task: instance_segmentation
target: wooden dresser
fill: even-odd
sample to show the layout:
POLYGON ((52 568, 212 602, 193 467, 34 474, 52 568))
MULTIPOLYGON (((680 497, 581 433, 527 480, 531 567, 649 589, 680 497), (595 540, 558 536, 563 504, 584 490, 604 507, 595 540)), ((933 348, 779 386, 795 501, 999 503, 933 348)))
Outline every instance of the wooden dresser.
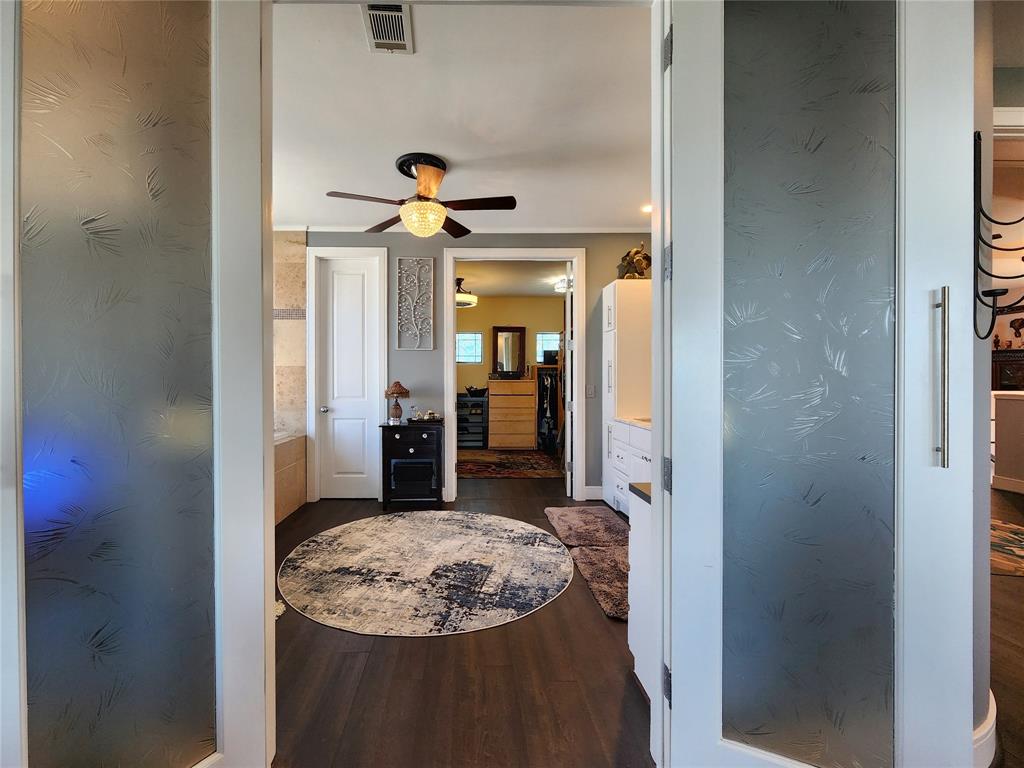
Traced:
POLYGON ((493 449, 535 449, 537 444, 537 391, 535 379, 514 379, 502 380, 490 379, 488 383, 488 448, 493 449))

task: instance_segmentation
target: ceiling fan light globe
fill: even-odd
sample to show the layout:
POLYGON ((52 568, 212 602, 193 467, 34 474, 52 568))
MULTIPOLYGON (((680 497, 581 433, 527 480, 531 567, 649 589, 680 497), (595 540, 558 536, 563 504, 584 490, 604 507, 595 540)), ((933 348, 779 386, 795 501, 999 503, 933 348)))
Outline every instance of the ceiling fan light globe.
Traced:
POLYGON ((447 215, 446 207, 435 201, 414 199, 406 202, 399 208, 399 214, 403 223, 408 231, 416 237, 429 237, 437 233, 443 225, 447 215))

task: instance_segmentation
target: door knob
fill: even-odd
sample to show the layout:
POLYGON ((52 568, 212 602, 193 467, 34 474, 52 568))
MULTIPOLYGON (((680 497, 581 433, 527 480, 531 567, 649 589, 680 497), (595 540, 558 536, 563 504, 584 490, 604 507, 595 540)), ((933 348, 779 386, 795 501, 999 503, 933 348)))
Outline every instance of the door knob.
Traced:
POLYGON ((319 411, 322 413, 328 413, 329 411, 329 407, 327 406, 320 406, 319 411))

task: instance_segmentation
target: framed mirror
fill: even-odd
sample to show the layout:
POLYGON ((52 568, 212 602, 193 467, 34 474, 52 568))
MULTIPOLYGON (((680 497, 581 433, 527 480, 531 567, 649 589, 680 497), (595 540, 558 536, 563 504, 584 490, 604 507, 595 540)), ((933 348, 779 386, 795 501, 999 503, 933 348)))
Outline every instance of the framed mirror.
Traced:
POLYGON ((520 326, 492 326, 492 374, 498 375, 510 378, 520 378, 525 372, 525 351, 526 329, 520 326))

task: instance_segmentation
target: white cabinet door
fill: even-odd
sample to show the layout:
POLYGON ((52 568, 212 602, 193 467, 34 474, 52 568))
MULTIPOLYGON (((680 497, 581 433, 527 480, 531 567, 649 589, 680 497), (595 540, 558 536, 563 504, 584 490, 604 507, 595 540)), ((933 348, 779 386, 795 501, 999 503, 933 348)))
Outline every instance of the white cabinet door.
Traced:
POLYGON ((616 326, 615 322, 616 304, 615 300, 616 296, 615 283, 613 282, 605 286, 602 292, 603 327, 605 331, 614 330, 616 326))

